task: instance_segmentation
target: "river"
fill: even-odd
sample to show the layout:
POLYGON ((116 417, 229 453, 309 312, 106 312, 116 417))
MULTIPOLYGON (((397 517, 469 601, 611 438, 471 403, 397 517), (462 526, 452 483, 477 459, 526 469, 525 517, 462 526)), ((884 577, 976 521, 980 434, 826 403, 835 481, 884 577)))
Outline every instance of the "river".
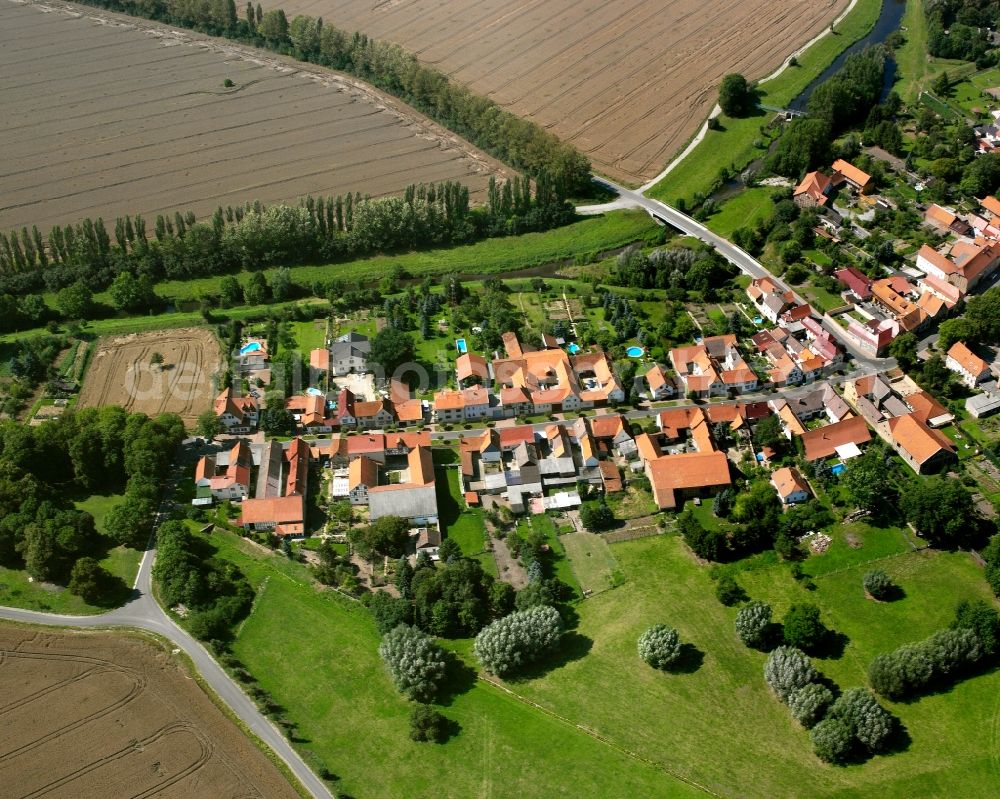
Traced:
MULTIPOLYGON (((906 0, 883 0, 879 17, 870 33, 850 46, 833 61, 828 68, 815 79, 790 103, 789 107, 794 110, 804 111, 814 89, 833 75, 841 68, 848 57, 863 50, 867 47, 885 42, 888 37, 899 28, 906 8, 906 0)), ((895 61, 889 59, 886 64, 883 86, 883 99, 890 91, 895 79, 896 67, 895 61)))

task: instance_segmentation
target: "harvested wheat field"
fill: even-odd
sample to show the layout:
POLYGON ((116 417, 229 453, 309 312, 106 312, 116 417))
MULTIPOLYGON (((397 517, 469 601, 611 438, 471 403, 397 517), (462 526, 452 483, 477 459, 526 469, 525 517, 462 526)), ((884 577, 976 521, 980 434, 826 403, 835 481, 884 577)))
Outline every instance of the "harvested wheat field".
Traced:
POLYGON ((214 397, 213 378, 222 367, 221 348, 214 334, 208 329, 188 328, 99 339, 78 399, 79 408, 119 405, 129 411, 146 413, 151 416, 165 412, 177 413, 189 427, 201 412, 209 408, 214 397), (161 364, 152 363, 154 353, 159 353, 163 359, 161 364))
POLYGON ((823 30, 847 5, 847 0, 755 0, 735 4, 721 0, 525 0, 513 3, 501 0, 271 0, 290 14, 310 14, 341 28, 393 41, 517 114, 538 122, 588 155, 598 170, 620 180, 639 183, 654 177, 700 125, 714 104, 722 75, 738 71, 755 80, 776 69, 791 52, 823 30))
POLYGON ((4 689, 0 709, 0 799, 43 796, 49 799, 112 799, 116 797, 155 797, 162 799, 294 799, 297 794, 271 762, 227 719, 169 651, 142 638, 104 633, 38 632, 20 627, 0 626, 0 682, 4 689))
POLYGON ((122 215, 193 211, 202 218, 218 207, 253 201, 295 201, 304 195, 332 195, 355 191, 376 196, 401 192, 409 183, 455 180, 468 184, 474 200, 483 196, 490 173, 500 173, 502 165, 397 101, 388 99, 366 85, 317 67, 299 70, 293 61, 219 40, 81 6, 0 0, 0 95, 5 99, 0 128, 5 153, 0 163, 0 231, 35 224, 45 233, 52 226, 102 216, 106 221, 122 215))

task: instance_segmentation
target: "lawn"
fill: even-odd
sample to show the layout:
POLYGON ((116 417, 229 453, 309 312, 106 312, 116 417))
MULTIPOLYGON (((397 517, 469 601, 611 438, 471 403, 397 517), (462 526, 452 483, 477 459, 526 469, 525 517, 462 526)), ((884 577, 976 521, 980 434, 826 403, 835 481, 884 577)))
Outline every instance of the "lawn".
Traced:
POLYGON ((485 572, 497 576, 496 563, 491 553, 485 550, 485 527, 481 509, 467 507, 461 491, 459 470, 455 468, 445 468, 437 467, 436 472, 436 484, 439 515, 443 536, 454 540, 461 548, 463 555, 479 560, 485 572))
POLYGON ((808 575, 816 576, 842 570, 914 550, 909 540, 918 541, 909 531, 899 527, 877 527, 861 520, 838 526, 824 531, 833 538, 826 552, 808 557, 803 563, 803 569, 808 575))
MULTIPOLYGON (((640 211, 621 211, 586 219, 554 230, 511 237, 489 239, 473 244, 395 255, 382 255, 344 263, 290 267, 293 282, 307 286, 317 281, 337 280, 372 283, 400 268, 412 276, 448 274, 454 272, 464 274, 490 274, 516 271, 556 261, 582 259, 638 241, 656 238, 659 234, 658 228, 648 215, 640 211)), ((164 281, 156 285, 157 293, 170 300, 191 300, 218 291, 222 275, 183 281, 164 281)), ((248 274, 239 274, 241 280, 247 280, 248 274)), ((275 270, 264 270, 265 277, 275 270)))
POLYGON ((561 536, 561 540, 570 566, 585 596, 599 593, 620 584, 621 573, 609 546, 603 537, 597 534, 586 532, 574 532, 561 536))
MULTIPOLYGON (((620 588, 595 596, 579 606, 580 624, 575 633, 592 641, 588 655, 513 689, 544 706, 696 781, 722 796, 801 796, 805 784, 811 797, 996 795, 1000 781, 991 764, 997 745, 982 731, 992 729, 1000 676, 997 672, 966 681, 949 692, 890 709, 901 718, 912 740, 908 750, 844 769, 821 764, 811 753, 808 737, 766 689, 761 672, 765 655, 742 647, 732 629, 735 611, 715 601, 707 569, 697 565, 677 537, 661 536, 613 545, 612 551, 628 581, 620 588), (648 625, 660 622, 677 627, 683 640, 694 646, 681 673, 664 674, 646 667, 635 654, 635 640, 648 625)), ((817 666, 843 689, 864 683, 867 664, 879 653, 947 625, 957 599, 989 595, 981 573, 967 555, 924 552, 900 555, 882 563, 907 594, 894 604, 867 601, 860 586, 865 565, 816 578, 817 590, 810 593, 793 580, 784 564, 741 572, 738 579, 753 597, 772 602, 779 619, 793 600, 818 603, 825 621, 850 639, 840 659, 818 661, 817 666)))
POLYGON ((266 555, 226 533, 211 537, 223 556, 239 565, 256 586, 268 581, 233 645, 234 653, 286 709, 285 715, 298 724, 299 748, 311 750, 340 778, 334 792, 373 799, 492 796, 534 798, 590 796, 660 796, 684 799, 702 794, 651 765, 629 757, 622 752, 488 684, 469 679, 469 672, 457 680, 441 711, 460 728, 445 745, 414 744, 407 737, 409 706, 394 689, 377 654, 378 634, 367 610, 333 592, 318 590, 308 583, 303 568, 279 556, 266 555))
POLYGON ((730 238, 734 230, 741 227, 751 227, 759 221, 770 218, 775 210, 771 196, 775 189, 768 187, 757 187, 742 192, 722 204, 721 210, 706 221, 706 225, 714 232, 726 238, 730 238))
POLYGON ((553 518, 547 514, 529 516, 529 522, 532 530, 543 535, 551 550, 552 575, 571 588, 576 598, 582 595, 581 587, 567 558, 567 554, 553 518))
POLYGON ((307 354, 314 349, 325 347, 326 341, 326 329, 327 323, 325 319, 305 321, 295 321, 289 323, 291 332, 295 339, 298 351, 307 354))
POLYGON ((102 534, 105 532, 104 527, 104 520, 106 516, 115 506, 121 502, 123 498, 123 494, 117 494, 101 495, 95 494, 73 503, 77 509, 88 512, 94 517, 96 529, 102 534))
MULTIPOLYGON (((771 114, 736 119, 720 116, 721 131, 709 131, 701 143, 674 169, 648 192, 649 196, 671 204, 682 198, 689 202, 695 194, 708 195, 722 168, 731 167, 738 171, 763 154, 763 150, 754 146, 754 140, 767 140, 759 129, 770 120, 771 114)), ((836 26, 836 35, 827 35, 797 58, 798 66, 788 68, 774 79, 760 84, 762 104, 784 108, 845 49, 870 31, 881 12, 881 0, 858 0, 857 5, 844 21, 836 26)))

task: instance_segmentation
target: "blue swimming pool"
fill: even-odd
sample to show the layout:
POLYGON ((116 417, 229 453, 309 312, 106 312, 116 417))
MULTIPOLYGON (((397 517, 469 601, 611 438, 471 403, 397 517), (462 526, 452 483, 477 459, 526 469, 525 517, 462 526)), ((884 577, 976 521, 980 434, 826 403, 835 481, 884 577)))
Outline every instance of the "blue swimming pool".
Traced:
POLYGON ((256 341, 251 341, 240 349, 240 354, 246 354, 251 352, 255 352, 261 350, 261 344, 256 341))
POLYGON ((310 395, 317 396, 324 396, 324 392, 318 388, 312 387, 306 388, 306 393, 310 395))
POLYGON ((846 471, 846 465, 842 463, 834 465, 831 469, 831 474, 838 476, 846 471))
POLYGON ((644 348, 637 346, 631 346, 626 349, 626 355, 631 358, 641 358, 644 353, 644 348))
POLYGON ((456 340, 456 348, 460 354, 466 354, 468 351, 466 340, 464 338, 460 338, 456 340))
POLYGON ((567 347, 567 352, 571 355, 576 355, 581 349, 579 345, 575 343, 570 343, 567 347))

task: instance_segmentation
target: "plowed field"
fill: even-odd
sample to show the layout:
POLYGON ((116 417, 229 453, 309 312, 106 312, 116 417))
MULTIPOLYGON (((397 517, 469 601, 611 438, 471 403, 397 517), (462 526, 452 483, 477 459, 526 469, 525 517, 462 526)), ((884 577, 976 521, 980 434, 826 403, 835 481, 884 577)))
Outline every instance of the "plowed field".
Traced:
POLYGON ((115 797, 155 797, 163 799, 294 799, 297 794, 264 755, 228 720, 169 653, 137 638, 94 633, 36 632, 22 628, 0 626, 0 774, 0 799, 43 796, 49 799, 111 799, 115 797))
POLYGON ((220 347, 211 330, 191 328, 106 338, 99 341, 85 378, 78 402, 80 408, 119 405, 129 411, 146 413, 151 416, 166 412, 178 413, 188 426, 195 421, 199 413, 209 408, 214 396, 212 378, 221 367, 220 347), (162 365, 152 364, 151 359, 158 351, 163 357, 162 365))
POLYGON ((356 192, 377 196, 401 192, 409 183, 455 180, 468 184, 475 200, 483 194, 490 174, 501 171, 498 163, 404 105, 380 94, 369 86, 319 68, 298 69, 291 60, 190 33, 81 6, 0 0, 0 92, 4 105, 0 120, 0 231, 36 224, 45 234, 51 226, 102 216, 106 222, 124 214, 143 213, 151 223, 157 213, 192 210, 202 219, 218 207, 252 201, 294 201, 303 196, 356 192))
POLYGON ((752 0, 742 3, 704 0, 413 0, 271 0, 290 15, 305 12, 342 28, 397 42, 421 58, 517 114, 535 120, 588 154, 596 168, 615 178, 638 183, 655 176, 698 127, 716 101, 718 83, 724 74, 738 71, 755 80, 776 69, 789 54, 824 29, 847 4, 847 0, 752 0))

